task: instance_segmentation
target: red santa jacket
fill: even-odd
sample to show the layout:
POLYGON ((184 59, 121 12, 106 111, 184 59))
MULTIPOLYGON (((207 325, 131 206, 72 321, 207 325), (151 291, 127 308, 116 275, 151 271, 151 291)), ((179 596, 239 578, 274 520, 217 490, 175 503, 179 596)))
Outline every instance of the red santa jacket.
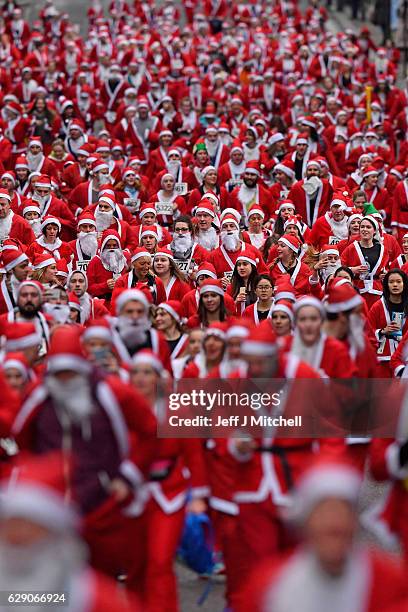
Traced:
MULTIPOLYGON (((105 268, 98 254, 90 260, 86 273, 88 280, 88 290, 91 296, 105 300, 105 305, 108 307, 111 298, 112 292, 107 286, 107 281, 114 277, 113 273, 105 268)), ((122 271, 122 276, 126 271, 126 266, 122 271)))
MULTIPOLYGON (((380 333, 382 329, 391 323, 392 319, 383 297, 373 304, 369 311, 369 321, 374 332, 378 342, 377 355, 377 359, 380 361, 390 361, 391 357, 398 347, 399 342, 402 338, 401 336, 394 339, 386 337, 380 333)), ((403 318, 402 334, 404 335, 408 330, 408 318, 404 317, 403 318)))
MULTIPOLYGON (((198 289, 193 289, 184 295, 181 301, 183 312, 183 316, 189 319, 193 318, 197 316, 198 307, 200 298, 198 289)), ((226 293, 224 296, 224 301, 227 312, 231 314, 235 311, 235 303, 231 296, 226 293)))
MULTIPOLYGON (((357 374, 356 368, 345 346, 339 340, 322 333, 318 341, 318 349, 316 353, 315 360, 311 367, 318 372, 324 377, 337 378, 351 378, 357 374)), ((294 336, 286 336, 284 339, 283 350, 287 352, 291 351, 294 336)))
POLYGON ((403 181, 399 182, 394 191, 393 196, 393 202, 391 216, 391 226, 398 228, 398 236, 400 241, 403 235, 408 232, 408 180, 406 179, 403 181))
MULTIPOLYGON (((167 300, 165 287, 160 278, 155 276, 151 276, 146 283, 151 291, 152 295, 153 302, 157 305, 167 300)), ((119 291, 124 288, 131 288, 135 286, 140 281, 134 276, 133 271, 127 273, 122 275, 118 280, 115 286, 113 294, 113 299, 119 291)))
POLYGON ((30 260, 33 261, 34 257, 39 254, 44 253, 48 253, 52 255, 56 260, 65 259, 67 263, 69 263, 72 253, 71 249, 68 244, 58 240, 56 248, 52 249, 48 247, 41 236, 34 241, 28 248, 26 253, 30 260))
POLYGON ((244 184, 243 185, 235 187, 229 196, 229 201, 228 206, 237 210, 241 214, 242 214, 245 221, 247 220, 247 214, 249 211, 255 204, 261 207, 265 214, 265 223, 275 214, 275 206, 272 201, 269 189, 259 183, 255 190, 248 190, 244 184))
POLYGON ((333 190, 330 184, 326 179, 322 179, 322 186, 318 189, 313 213, 310 203, 310 198, 303 189, 304 179, 295 183, 291 188, 288 195, 288 199, 294 202, 296 207, 296 214, 299 214, 304 222, 311 228, 318 218, 324 215, 329 209, 329 205, 331 201, 333 193, 333 190))
POLYGON ((47 215, 55 217, 60 221, 62 227, 61 234, 61 240, 68 241, 74 238, 76 234, 76 222, 73 214, 66 203, 52 195, 51 195, 41 211, 41 217, 43 218, 47 215))
MULTIPOLYGON (((299 259, 298 259, 290 277, 290 281, 294 288, 296 297, 300 297, 302 295, 313 295, 319 299, 322 299, 323 295, 320 283, 311 281, 312 272, 308 266, 299 259)), ((277 261, 272 263, 269 267, 269 274, 275 286, 281 276, 288 276, 288 272, 281 262, 277 261)))
POLYGON ((314 224, 308 241, 319 250, 326 244, 336 244, 342 240, 340 236, 336 235, 336 225, 340 225, 340 229, 344 229, 347 236, 347 220, 345 217, 342 224, 336 224, 333 220, 332 216, 330 212, 326 212, 323 216, 318 218, 314 224))
POLYGON ((241 247, 234 251, 229 251, 222 245, 210 253, 207 260, 210 263, 214 265, 218 278, 225 276, 231 278, 235 265, 237 259, 240 253, 245 250, 252 254, 257 263, 257 270, 259 274, 265 274, 269 272, 262 257, 260 251, 253 246, 242 241, 241 243, 241 247))
POLYGON ((13 211, 10 211, 9 215, 12 215, 12 219, 11 226, 8 238, 13 239, 20 241, 23 245, 27 247, 35 241, 35 236, 33 231, 29 223, 23 218, 17 214, 14 214, 13 211))
MULTIPOLYGON (((380 279, 380 274, 386 269, 388 262, 388 255, 383 244, 381 244, 379 256, 375 265, 365 280, 358 278, 355 279, 355 284, 362 295, 369 294, 373 296, 380 296, 382 293, 382 283, 380 279)), ((362 265, 366 265, 359 241, 356 240, 349 245, 343 252, 341 257, 342 265, 349 267, 353 267, 362 265)))

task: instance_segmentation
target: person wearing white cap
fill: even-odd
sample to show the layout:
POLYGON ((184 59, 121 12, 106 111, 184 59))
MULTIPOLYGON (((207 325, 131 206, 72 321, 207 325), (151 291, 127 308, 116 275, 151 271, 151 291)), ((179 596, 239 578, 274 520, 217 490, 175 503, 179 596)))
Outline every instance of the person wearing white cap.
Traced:
POLYGON ((75 294, 79 301, 81 310, 80 311, 80 321, 82 325, 96 318, 107 316, 109 311, 105 308, 103 300, 96 298, 92 298, 90 294, 87 292, 88 286, 88 279, 85 271, 79 269, 75 269, 68 275, 67 282, 67 290, 75 294))
POLYGON ((324 458, 306 472, 299 482, 293 498, 293 508, 288 513, 292 528, 296 525, 301 536, 301 543, 290 556, 268 564, 256 569, 244 592, 242 606, 238 606, 237 612, 243 612, 250 609, 254 612, 316 612, 324 611, 341 612, 348 610, 360 612, 404 611, 408 600, 403 566, 393 556, 359 542, 358 504, 362 483, 360 474, 347 464, 337 463, 324 458))
POLYGON ((32 136, 29 141, 26 154, 27 161, 30 172, 36 171, 41 174, 45 174, 56 179, 58 176, 58 172, 56 166, 52 161, 45 157, 43 150, 43 146, 41 138, 32 136))

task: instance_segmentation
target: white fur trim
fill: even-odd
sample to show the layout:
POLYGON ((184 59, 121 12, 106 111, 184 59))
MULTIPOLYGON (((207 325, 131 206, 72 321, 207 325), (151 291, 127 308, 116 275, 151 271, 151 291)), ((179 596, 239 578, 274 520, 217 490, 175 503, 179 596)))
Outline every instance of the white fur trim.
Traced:
POLYGON ((147 298, 141 290, 135 289, 130 289, 121 293, 116 300, 116 311, 117 315, 118 315, 123 306, 129 301, 137 301, 143 304, 146 311, 149 309, 149 303, 147 298))

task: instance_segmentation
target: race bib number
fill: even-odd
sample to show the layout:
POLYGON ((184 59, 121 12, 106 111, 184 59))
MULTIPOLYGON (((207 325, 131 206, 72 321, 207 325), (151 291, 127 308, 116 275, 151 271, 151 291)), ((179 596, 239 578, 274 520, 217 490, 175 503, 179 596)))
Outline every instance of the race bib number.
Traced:
POLYGON ((140 207, 140 199, 124 198, 124 205, 128 208, 133 212, 138 212, 140 207))
POLYGON ((171 62, 171 66, 173 70, 182 70, 184 65, 184 64, 183 60, 179 59, 173 59, 171 62))
POLYGON ((230 179, 229 181, 229 185, 233 188, 234 188, 238 186, 239 188, 243 183, 244 182, 240 179, 230 179))
POLYGON ((340 239, 334 236, 330 236, 329 239, 329 245, 334 245, 339 243, 340 241, 340 239))
POLYGON ((155 205, 156 213, 159 215, 173 216, 173 204, 172 202, 166 203, 168 202, 156 202, 155 205))
POLYGON ((182 196, 186 195, 188 190, 188 186, 187 183, 183 182, 179 182, 181 183, 176 183, 174 189, 177 194, 182 196))
POLYGON ((76 268, 77 269, 82 271, 86 273, 87 269, 90 260, 79 260, 81 261, 77 261, 76 268))
POLYGON ((233 273, 232 269, 231 271, 224 272, 223 276, 228 279, 229 282, 231 282, 233 273))
POLYGON ((184 273, 184 274, 188 274, 190 265, 190 261, 188 260, 184 260, 174 259, 175 262, 180 271, 184 273))

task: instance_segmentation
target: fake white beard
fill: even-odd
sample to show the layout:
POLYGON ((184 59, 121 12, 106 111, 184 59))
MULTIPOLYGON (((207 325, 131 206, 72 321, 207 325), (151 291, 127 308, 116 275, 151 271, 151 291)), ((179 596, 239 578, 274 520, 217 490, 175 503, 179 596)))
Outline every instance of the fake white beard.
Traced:
POLYGON ((63 324, 67 322, 69 317, 70 311, 69 305, 65 304, 56 304, 44 303, 42 309, 44 313, 49 315, 53 317, 54 321, 60 324, 63 324))
POLYGON ((218 138, 216 142, 209 142, 206 138, 205 142, 207 151, 209 156, 212 157, 216 154, 217 150, 218 147, 220 143, 219 139, 218 138))
POLYGON ((11 228, 13 215, 9 213, 4 219, 0 219, 0 240, 4 240, 9 237, 11 228))
POLYGON ((115 274, 119 274, 123 269, 125 265, 126 260, 122 253, 121 249, 105 249, 101 254, 101 260, 105 268, 115 274))
POLYGON ((173 238, 173 248, 175 252, 183 253, 189 249, 190 249, 193 243, 191 234, 190 232, 182 235, 175 234, 173 238))
POLYGON ((95 218, 97 229, 98 232, 102 232, 110 227, 112 223, 113 219, 113 211, 111 212, 103 212, 99 210, 95 211, 95 218))
POLYGON ((239 232, 237 229, 236 231, 232 232, 221 231, 220 235, 222 244, 227 251, 236 251, 240 243, 239 232))
POLYGON ((218 247, 218 235, 215 228, 211 227, 207 230, 200 230, 197 237, 197 243, 207 250, 212 250, 218 247))
POLYGON ((365 342, 364 327, 365 325, 364 320, 359 314, 353 313, 349 317, 349 341, 352 346, 356 348, 357 352, 359 353, 363 351, 365 347, 365 342))
POLYGON ((244 182, 240 187, 239 189, 238 196, 239 200, 244 204, 246 204, 252 201, 253 201, 254 197, 255 196, 257 187, 251 188, 253 187, 247 187, 244 182))
POLYGON ((336 270, 341 266, 341 262, 339 259, 337 262, 328 266, 324 269, 321 270, 321 274, 323 281, 324 283, 328 277, 336 272, 336 270))
POLYGON ((15 301, 17 301, 17 294, 18 288, 20 284, 20 282, 15 276, 13 272, 10 277, 10 282, 12 294, 15 301))
POLYGON ((86 255, 91 257, 95 256, 98 244, 97 235, 96 230, 91 232, 78 232, 78 238, 81 250, 86 255))
POLYGON ((57 378, 52 375, 45 376, 45 385, 51 398, 55 403, 58 408, 65 412, 71 422, 81 425, 85 420, 89 418, 94 411, 94 406, 92 398, 90 386, 87 379, 81 375, 77 375, 69 380, 61 383, 57 378))
POLYGON ((315 362, 317 353, 319 349, 319 344, 318 342, 310 346, 305 345, 298 330, 296 328, 295 330, 292 344, 291 353, 297 356, 300 360, 305 362, 314 367, 315 362))
POLYGON ((232 142, 232 137, 228 134, 224 134, 226 135, 222 135, 218 138, 220 139, 220 143, 230 147, 232 142))
POLYGON ((89 294, 88 293, 84 293, 79 299, 80 304, 81 308, 80 316, 80 320, 82 324, 86 322, 89 318, 91 314, 91 298, 89 294))
POLYGON ((42 152, 39 153, 35 155, 30 152, 27 152, 26 156, 27 160, 27 163, 31 172, 37 169, 37 168, 41 162, 44 156, 42 152))
POLYGON ((167 162, 167 169, 168 171, 173 177, 176 180, 179 170, 181 166, 181 162, 177 161, 171 161, 167 162))
MULTIPOLYGON (((32 545, 16 546, 0 542, 0 589, 17 592, 24 591, 63 592, 71 576, 81 571, 84 564, 84 550, 82 544, 72 537, 51 536, 32 545)), ((42 612, 46 607, 41 603, 29 605, 30 612, 42 612)), ((10 608, 6 605, 7 609, 23 612, 27 610, 27 606, 13 604, 10 608)))
POLYGON ((149 320, 147 316, 141 317, 137 321, 133 321, 126 317, 118 316, 118 331, 123 341, 128 348, 134 348, 145 343, 147 337, 146 333, 150 326, 149 320))
POLYGON ((41 196, 36 193, 34 193, 31 199, 39 203, 41 212, 44 210, 45 206, 50 198, 50 195, 42 196, 41 196))
POLYGON ((348 235, 347 217, 344 217, 341 222, 335 221, 332 217, 330 220, 330 225, 333 231, 334 236, 340 240, 347 239, 348 235))
POLYGON ((30 221, 29 222, 29 223, 36 237, 40 236, 42 232, 41 225, 41 220, 39 219, 34 219, 30 221))

